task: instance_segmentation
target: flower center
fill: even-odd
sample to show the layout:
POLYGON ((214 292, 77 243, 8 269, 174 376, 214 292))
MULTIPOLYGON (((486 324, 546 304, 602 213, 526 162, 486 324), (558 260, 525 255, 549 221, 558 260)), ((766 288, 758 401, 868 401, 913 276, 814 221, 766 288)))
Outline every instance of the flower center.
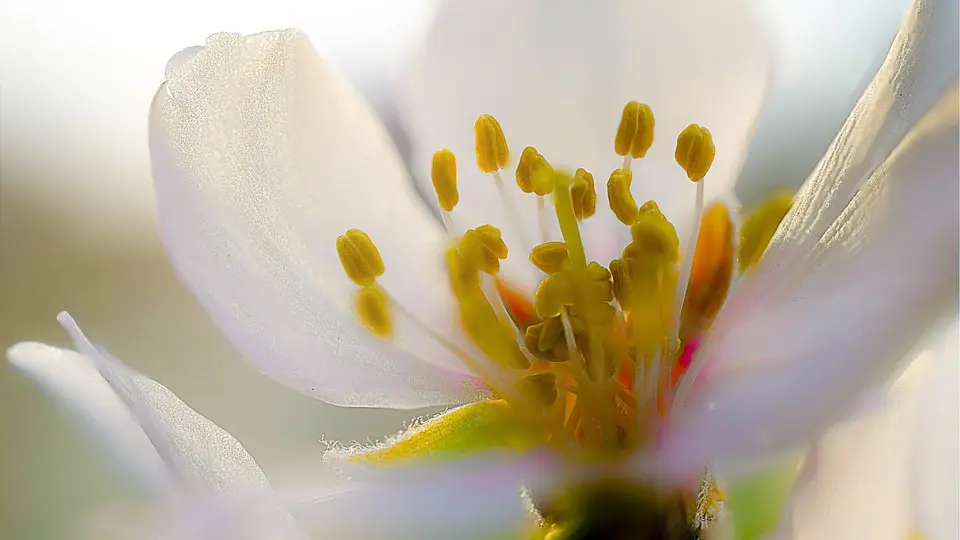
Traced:
MULTIPOLYGON (((697 246, 694 256, 681 256, 677 231, 653 200, 638 206, 631 193, 631 160, 643 158, 653 143, 654 117, 650 107, 632 101, 624 107, 613 148, 624 160, 608 177, 607 196, 610 210, 630 231, 631 239, 619 257, 605 264, 587 259, 579 224, 595 214, 597 197, 593 175, 582 168, 571 174, 557 170, 533 147, 524 148, 515 172, 517 187, 537 201, 543 242, 529 250, 529 261, 544 275, 533 298, 523 297, 500 279, 500 263, 510 252, 498 228, 487 224, 456 234, 451 214, 459 202, 456 157, 446 149, 434 153, 431 175, 443 221, 452 238, 445 261, 463 329, 483 355, 471 355, 445 342, 491 390, 540 430, 551 445, 580 457, 610 459, 649 442, 657 425, 672 405, 674 385, 687 366, 692 348, 723 302, 733 271, 733 227, 725 207, 715 206, 703 213, 703 182, 716 155, 712 137, 708 129, 692 124, 677 136, 675 160, 697 187, 694 230, 686 245, 697 246), (545 241, 550 219, 557 221, 563 241, 545 241)), ((370 331, 385 338, 391 334, 390 297, 375 282, 385 269, 374 243, 361 231, 351 230, 337 240, 337 249, 348 276, 360 286, 356 306, 357 314, 370 331)), ((509 149, 498 120, 485 114, 475 121, 476 161, 481 171, 493 179, 504 200, 511 227, 524 231, 517 208, 512 208, 501 173, 509 162, 509 149)))

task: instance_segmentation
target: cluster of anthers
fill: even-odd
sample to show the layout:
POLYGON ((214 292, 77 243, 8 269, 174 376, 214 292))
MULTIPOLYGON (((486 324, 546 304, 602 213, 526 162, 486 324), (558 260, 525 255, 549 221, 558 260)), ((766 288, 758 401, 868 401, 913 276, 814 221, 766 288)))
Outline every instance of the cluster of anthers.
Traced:
MULTIPOLYGON (((567 455, 584 459, 606 459, 623 455, 650 441, 655 425, 669 409, 673 392, 700 333, 722 304, 732 275, 733 228, 725 207, 718 205, 703 212, 703 184, 716 154, 711 132, 693 123, 677 136, 675 159, 690 180, 697 183, 695 220, 688 246, 698 246, 696 256, 681 257, 676 229, 652 200, 638 206, 631 192, 631 160, 643 158, 654 142, 654 116, 649 106, 631 101, 624 108, 613 146, 624 162, 608 176, 607 193, 610 209, 631 232, 631 242, 607 265, 587 260, 578 224, 595 214, 597 197, 593 175, 582 168, 570 174, 554 169, 534 147, 524 148, 515 172, 517 186, 526 194, 537 197, 543 242, 530 250, 529 261, 544 274, 532 302, 511 290, 497 276, 509 250, 498 228, 486 224, 466 231, 454 238, 446 253, 446 264, 462 327, 484 356, 471 355, 444 340, 485 385, 543 434, 543 439, 567 455), (544 224, 554 212, 564 241, 547 241, 544 224)), ((376 281, 385 268, 376 246, 364 232, 354 229, 337 238, 337 251, 347 274, 360 288, 356 298, 356 313, 369 330, 386 339, 392 332, 391 300, 376 281)), ((474 124, 476 159, 480 170, 494 179, 515 226, 520 227, 517 212, 511 205, 501 173, 508 164, 509 151, 503 131, 494 116, 483 115, 474 124)), ((432 158, 432 178, 444 223, 454 237, 451 214, 459 201, 456 158, 449 150, 438 150, 432 158)))

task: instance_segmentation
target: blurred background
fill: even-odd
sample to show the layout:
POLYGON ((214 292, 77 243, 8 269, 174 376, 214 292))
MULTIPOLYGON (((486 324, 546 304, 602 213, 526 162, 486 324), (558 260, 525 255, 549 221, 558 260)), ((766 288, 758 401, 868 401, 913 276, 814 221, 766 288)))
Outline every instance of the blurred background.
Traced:
MULTIPOLYGON (((92 339, 106 345, 129 365, 166 385, 188 403, 238 437, 268 473, 286 474, 291 463, 316 461, 323 449, 320 440, 368 441, 397 430, 417 413, 340 409, 315 402, 262 377, 224 341, 191 296, 177 283, 157 238, 146 139, 146 113, 169 55, 218 31, 248 32, 290 26, 305 28, 318 49, 332 59, 370 99, 382 103, 401 60, 422 35, 439 0, 289 1, 170 0, 152 3, 111 0, 2 0, 0 7, 0 348, 27 339, 65 346, 69 343, 54 319, 59 310, 69 310, 92 339)), ((737 192, 746 205, 775 185, 795 187, 813 166, 879 64, 894 34, 905 0, 757 0, 777 43, 781 69, 737 192)), ((0 367, 0 539, 65 539, 96 512, 134 496, 129 486, 48 401, 5 362, 0 367)))

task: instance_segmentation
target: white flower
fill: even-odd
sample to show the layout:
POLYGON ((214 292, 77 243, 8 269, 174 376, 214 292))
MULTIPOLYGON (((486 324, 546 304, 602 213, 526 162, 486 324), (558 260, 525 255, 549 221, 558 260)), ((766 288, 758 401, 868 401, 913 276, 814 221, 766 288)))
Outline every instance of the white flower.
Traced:
MULTIPOLYGON (((766 48, 744 3, 682 2, 616 2, 592 4, 589 18, 566 2, 452 3, 441 10, 422 57, 410 69, 402 96, 413 180, 428 195, 438 183, 444 225, 425 207, 383 127, 295 31, 210 37, 206 47, 187 49, 172 60, 151 112, 151 140, 162 234, 176 269, 234 344, 266 373, 310 395, 338 405, 408 408, 503 398, 457 409, 383 448, 352 457, 350 480, 306 504, 287 506, 302 528, 339 538, 438 538, 518 533, 527 522, 521 485, 558 535, 621 520, 673 534, 688 531, 693 483, 707 465, 733 480, 750 464, 762 463, 814 440, 780 533, 805 535, 803 522, 824 524, 803 497, 840 479, 820 466, 845 417, 872 391, 887 398, 886 387, 932 330, 957 313, 958 105, 955 2, 925 1, 913 5, 882 69, 799 195, 760 262, 744 273, 714 321, 732 272, 732 230, 724 212, 702 214, 704 199, 720 196, 736 178, 767 84, 766 48), (602 181, 612 169, 610 212, 601 193, 591 217, 588 176, 557 173, 541 165, 517 179, 548 196, 523 195, 500 178, 507 161, 499 125, 510 144, 532 144, 556 169, 584 167, 602 181), (622 105, 635 98, 650 105, 657 123, 621 124, 636 140, 654 133, 653 147, 612 152, 622 105), (526 260, 532 245, 562 238, 561 263, 539 262, 551 276, 541 282, 526 260), (431 179, 431 154, 444 147, 460 158, 456 197, 451 196, 449 171, 431 179), (636 511, 598 517, 596 500, 626 494, 636 511), (475 132, 478 165, 491 175, 471 174, 475 132), (632 196, 657 201, 639 209, 632 196)), ((11 360, 91 425, 152 485, 178 492, 255 492, 280 507, 258 468, 233 439, 188 409, 165 389, 129 372, 89 345, 68 320, 80 354, 25 343, 10 350, 11 360), (54 368, 65 360, 79 367, 74 377, 54 368), (92 386, 102 401, 84 402, 79 393, 92 386)), ((898 539, 914 528, 939 539, 951 533, 919 509, 880 529, 898 539)), ((941 487, 920 471, 908 505, 941 487)), ((823 534, 859 535, 842 519, 823 534)), ((743 536, 743 521, 731 499, 732 526, 743 536)), ((763 227, 744 236, 763 251, 763 227)), ((638 105, 627 105, 623 117, 639 118, 638 105)))

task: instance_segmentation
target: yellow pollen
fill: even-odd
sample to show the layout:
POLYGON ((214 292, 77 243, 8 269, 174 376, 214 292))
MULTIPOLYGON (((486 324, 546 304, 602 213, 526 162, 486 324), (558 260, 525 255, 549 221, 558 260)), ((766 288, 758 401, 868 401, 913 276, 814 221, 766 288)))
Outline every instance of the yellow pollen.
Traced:
POLYGON ((655 203, 648 202, 644 205, 631 226, 631 234, 632 242, 625 251, 636 253, 632 258, 654 257, 658 260, 671 264, 677 261, 679 250, 679 240, 675 228, 659 210, 655 203))
POLYGON ((611 173, 607 186, 608 198, 611 210, 622 223, 628 226, 632 224, 637 217, 638 213, 638 208, 630 189, 632 181, 632 172, 627 170, 617 169, 611 173))
POLYGON ((621 156, 629 155, 634 158, 642 158, 652 145, 654 138, 654 132, 655 120, 651 109, 648 105, 639 103, 635 101, 630 101, 625 105, 615 139, 615 152, 621 156))
POLYGON ((440 207, 447 212, 451 212, 455 207, 459 200, 459 196, 457 188, 457 172, 455 155, 451 151, 443 149, 434 153, 432 161, 431 176, 440 207))
POLYGON ((571 187, 571 196, 575 215, 578 220, 586 219, 594 215, 596 210, 596 200, 597 198, 595 184, 593 175, 584 169, 578 168, 575 172, 571 187))
POLYGON ((536 246, 530 253, 530 259, 531 263, 546 274, 552 274, 561 270, 566 264, 568 260, 568 253, 564 243, 553 241, 536 246))
POLYGON ((708 129, 692 123, 678 135, 675 156, 676 161, 686 172, 690 180, 698 182, 704 178, 712 165, 716 152, 711 133, 708 129))
POLYGON ((366 233, 357 229, 352 229, 337 238, 336 247, 340 261, 348 277, 360 286, 370 286, 385 270, 383 261, 375 245, 366 233))
POLYGON ((499 122, 492 115, 482 115, 475 120, 474 128, 477 163, 481 171, 487 174, 495 172, 505 167, 509 159, 509 151, 505 137, 499 122))
POLYGON ((500 260, 507 259, 508 249, 502 238, 501 231, 491 225, 483 225, 467 231, 460 241, 459 252, 467 262, 475 268, 489 275, 494 275, 498 273, 500 268, 500 260))
POLYGON ((389 300, 385 292, 377 284, 360 288, 357 294, 356 303, 357 314, 366 327, 374 334, 381 337, 389 337, 392 333, 393 327, 389 307, 389 300))
POLYGON ((748 215, 741 227, 738 260, 738 270, 742 273, 757 263, 768 246, 781 222, 792 206, 792 197, 788 194, 780 194, 769 199, 748 215))

